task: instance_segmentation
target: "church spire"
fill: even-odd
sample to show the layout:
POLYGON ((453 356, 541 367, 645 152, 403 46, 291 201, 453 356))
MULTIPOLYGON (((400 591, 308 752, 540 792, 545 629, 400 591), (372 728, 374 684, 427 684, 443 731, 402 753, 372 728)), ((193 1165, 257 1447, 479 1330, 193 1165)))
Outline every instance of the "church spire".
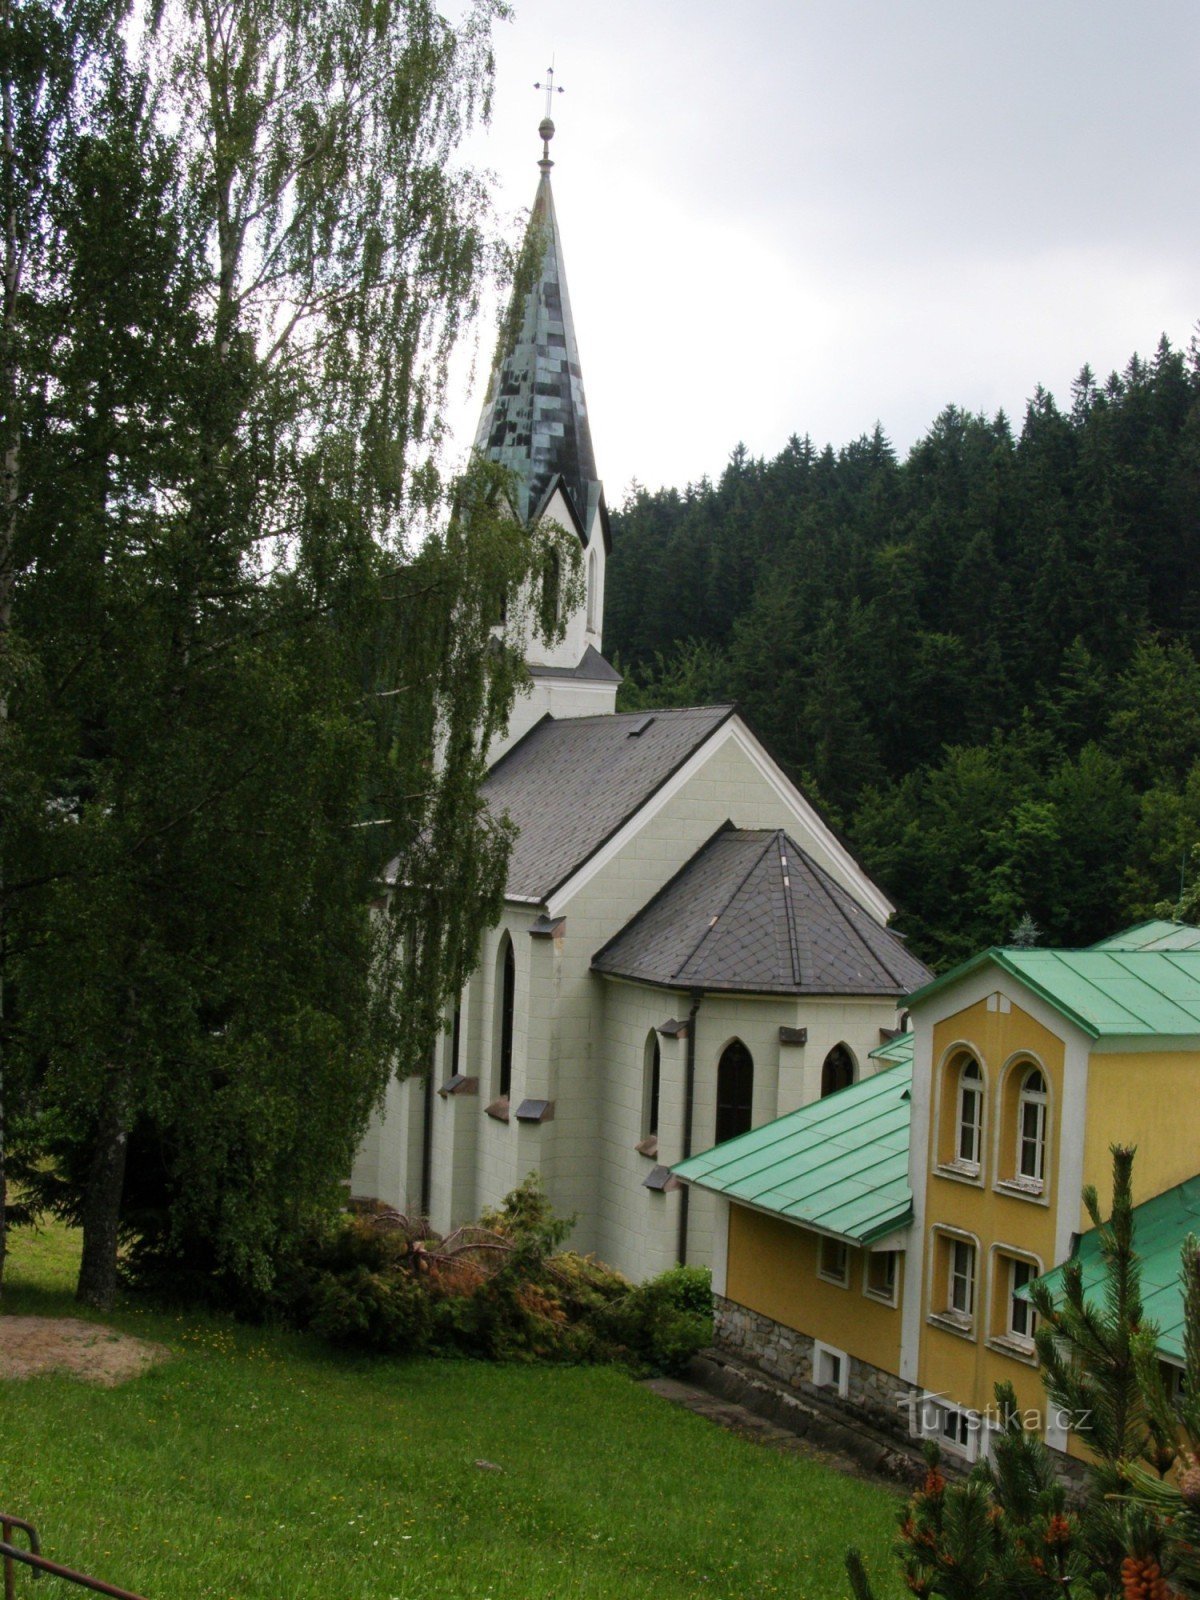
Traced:
POLYGON ((480 453, 510 469, 517 480, 518 513, 525 522, 538 516, 560 480, 585 544, 590 542, 597 518, 604 519, 592 444, 551 186, 549 145, 555 130, 548 110, 555 87, 551 68, 546 83, 534 85, 547 90, 547 112, 538 129, 544 148, 539 165, 541 175, 522 254, 525 271, 515 287, 474 444, 480 453))

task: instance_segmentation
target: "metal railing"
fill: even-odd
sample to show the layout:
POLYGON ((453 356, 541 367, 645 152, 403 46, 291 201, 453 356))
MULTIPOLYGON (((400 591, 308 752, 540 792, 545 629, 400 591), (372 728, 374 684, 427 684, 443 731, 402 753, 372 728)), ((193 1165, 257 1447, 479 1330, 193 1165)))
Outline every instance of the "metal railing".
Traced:
POLYGON ((4 1600, 15 1600, 15 1580, 14 1561, 32 1568, 35 1579, 46 1573, 88 1590, 113 1597, 117 1600, 144 1600, 141 1596, 45 1558, 41 1553, 40 1541, 35 1526, 28 1521, 0 1512, 0 1558, 3 1562, 4 1580, 4 1600), (13 1542, 13 1534, 18 1531, 25 1534, 28 1540, 28 1548, 22 1548, 13 1542))

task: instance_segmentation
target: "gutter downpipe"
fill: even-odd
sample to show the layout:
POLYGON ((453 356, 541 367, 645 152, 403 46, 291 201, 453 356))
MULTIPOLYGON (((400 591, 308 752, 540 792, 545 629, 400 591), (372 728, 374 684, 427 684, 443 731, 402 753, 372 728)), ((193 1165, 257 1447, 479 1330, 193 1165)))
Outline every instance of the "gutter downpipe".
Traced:
POLYGON ((424 1079, 424 1091, 422 1113, 421 1182, 421 1215, 428 1221, 431 1208, 433 1121, 434 1099, 434 1075, 436 1059, 436 1040, 430 1048, 424 1079))
MULTIPOLYGON (((682 1150, 681 1160, 687 1160, 692 1153, 692 1142, 695 1076, 695 1022, 703 997, 703 991, 694 989, 691 993, 692 1004, 687 1019, 687 1039, 682 1150)), ((680 1265, 686 1265, 687 1257, 690 1186, 684 1183, 681 1193, 678 1220, 677 1258, 680 1265)))

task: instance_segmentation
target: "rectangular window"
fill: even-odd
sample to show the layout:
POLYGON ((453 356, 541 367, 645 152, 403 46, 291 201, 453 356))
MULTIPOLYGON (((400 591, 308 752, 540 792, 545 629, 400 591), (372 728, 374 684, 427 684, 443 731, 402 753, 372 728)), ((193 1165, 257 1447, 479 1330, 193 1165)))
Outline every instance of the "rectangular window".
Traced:
POLYGON ((823 1279, 845 1286, 848 1279, 849 1253, 845 1243, 831 1238, 822 1238, 820 1242, 818 1262, 818 1273, 823 1279))
POLYGON ((974 1313, 975 1287, 975 1248, 972 1243, 961 1240, 952 1240, 950 1247, 949 1295, 949 1309, 963 1318, 970 1319, 974 1313))
POLYGON ((1007 1332, 1010 1337, 1025 1342, 1032 1342, 1036 1324, 1036 1314, 1031 1304, 1026 1299, 1019 1297, 1018 1292, 1037 1276, 1037 1270, 1031 1262, 1011 1258, 1009 1262, 1009 1289, 1008 1293, 1009 1311, 1007 1332))
POLYGON ((842 1398, 848 1397, 849 1359, 843 1351, 814 1340, 813 1353, 812 1381, 815 1387, 834 1390, 842 1398))
POLYGON ((1023 1099, 1021 1103, 1021 1122, 1019 1146, 1019 1173, 1021 1177, 1040 1184, 1044 1176, 1045 1124, 1046 1105, 1044 1100, 1023 1099))
POLYGON ((942 1439, 956 1448, 965 1449, 969 1446, 971 1438, 970 1420, 966 1412, 951 1408, 943 1408, 939 1432, 942 1439))
POLYGON ((897 1251, 878 1251, 869 1253, 867 1261, 867 1271, 866 1290, 869 1295, 894 1305, 896 1297, 897 1273, 897 1251))
POLYGON ((1171 1363, 1159 1360, 1159 1371, 1169 1403, 1177 1412, 1181 1407, 1185 1398, 1186 1386, 1186 1375, 1184 1369, 1171 1363))
POLYGON ((961 1092, 958 1160, 967 1166, 978 1167, 980 1159, 981 1105, 981 1093, 976 1089, 965 1084, 961 1092))

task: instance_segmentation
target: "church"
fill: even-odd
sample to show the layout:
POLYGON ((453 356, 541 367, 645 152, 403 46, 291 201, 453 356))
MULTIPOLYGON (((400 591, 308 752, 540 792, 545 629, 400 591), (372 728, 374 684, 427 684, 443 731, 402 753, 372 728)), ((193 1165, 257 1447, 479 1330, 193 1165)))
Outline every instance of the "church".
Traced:
POLYGON ((604 580, 613 542, 593 450, 551 186, 550 118, 539 129, 544 146, 527 244, 536 258, 531 283, 517 288, 478 429, 476 449, 514 474, 517 519, 531 527, 546 518, 580 541, 585 584, 556 645, 530 648, 529 688, 492 753, 484 799, 516 827, 502 919, 484 938, 477 966, 448 1018, 428 1077, 392 1083, 354 1163, 352 1192, 428 1218, 440 1233, 471 1219, 537 1172, 557 1213, 577 1219, 569 1243, 639 1280, 679 1262, 710 1264, 717 1211, 713 1195, 677 1184, 672 1165, 872 1074, 899 1024, 902 999, 932 976, 886 925, 894 908, 729 704, 624 714, 615 711, 619 676, 602 654, 604 580))

